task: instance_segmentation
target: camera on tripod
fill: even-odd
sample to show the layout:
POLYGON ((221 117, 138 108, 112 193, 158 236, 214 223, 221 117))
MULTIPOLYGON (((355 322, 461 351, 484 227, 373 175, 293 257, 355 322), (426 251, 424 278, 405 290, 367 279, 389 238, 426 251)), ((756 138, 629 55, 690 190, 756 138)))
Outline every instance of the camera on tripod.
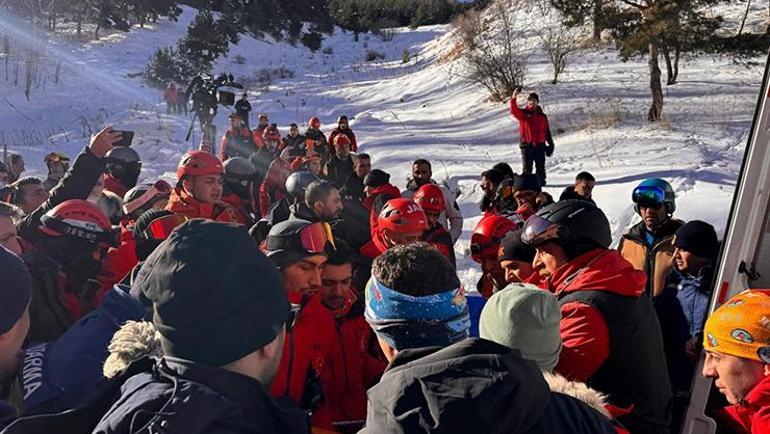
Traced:
POLYGON ((190 82, 185 92, 186 100, 189 101, 192 96, 193 109, 201 118, 202 123, 208 116, 212 117, 216 115, 218 105, 227 106, 232 106, 235 102, 235 93, 221 88, 226 87, 239 89, 243 89, 242 85, 234 81, 232 74, 221 74, 215 77, 206 73, 202 73, 190 82))

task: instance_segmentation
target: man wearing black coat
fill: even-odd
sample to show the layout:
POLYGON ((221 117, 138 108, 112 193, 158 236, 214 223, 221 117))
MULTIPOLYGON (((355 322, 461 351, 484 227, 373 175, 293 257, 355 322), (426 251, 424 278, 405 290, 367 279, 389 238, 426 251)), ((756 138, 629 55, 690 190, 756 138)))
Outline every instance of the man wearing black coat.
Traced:
POLYGON ((390 363, 378 384, 369 389, 367 421, 363 433, 518 433, 616 433, 614 427, 604 415, 575 398, 550 391, 537 364, 522 358, 519 352, 483 339, 468 339, 470 323, 467 304, 460 282, 447 259, 434 248, 424 242, 391 248, 374 260, 371 279, 367 287, 365 316, 377 336, 380 346, 390 363))
POLYGON ((195 219, 177 228, 147 260, 131 289, 142 292, 152 303, 155 328, 159 331, 164 357, 156 360, 145 358, 132 363, 124 372, 106 382, 97 392, 68 412, 20 418, 6 428, 3 434, 23 433, 28 434, 61 432, 64 426, 69 434, 99 432, 141 432, 145 426, 152 432, 207 433, 309 433, 309 415, 295 407, 281 407, 266 391, 277 371, 282 353, 286 329, 293 325, 293 317, 280 274, 270 260, 260 252, 256 242, 242 226, 195 219))

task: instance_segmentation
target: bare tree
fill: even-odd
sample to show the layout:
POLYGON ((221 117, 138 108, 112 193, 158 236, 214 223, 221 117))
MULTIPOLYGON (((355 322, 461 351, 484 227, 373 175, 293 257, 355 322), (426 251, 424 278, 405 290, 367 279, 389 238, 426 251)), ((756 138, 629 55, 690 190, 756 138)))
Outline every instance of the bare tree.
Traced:
POLYGON ((553 75, 552 84, 557 84, 559 75, 566 69, 568 64, 577 54, 580 48, 581 32, 581 28, 565 24, 565 18, 559 11, 552 7, 550 0, 537 0, 535 4, 541 17, 542 23, 537 30, 537 35, 541 42, 542 47, 549 59, 553 67, 553 75))
POLYGON ((461 63, 459 75, 471 82, 482 86, 487 89, 493 101, 506 101, 515 88, 521 86, 526 76, 529 52, 521 43, 525 35, 525 26, 517 26, 514 20, 514 14, 522 5, 521 0, 495 0, 484 14, 471 9, 454 22, 455 29, 460 40, 460 55, 461 63))

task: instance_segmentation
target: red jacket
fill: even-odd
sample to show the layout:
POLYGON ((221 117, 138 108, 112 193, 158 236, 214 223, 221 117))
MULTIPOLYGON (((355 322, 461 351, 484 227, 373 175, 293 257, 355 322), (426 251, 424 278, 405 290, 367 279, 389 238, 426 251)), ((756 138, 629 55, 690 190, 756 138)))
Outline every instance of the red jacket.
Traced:
POLYGON ((380 378, 387 364, 380 350, 376 339, 370 327, 363 316, 363 307, 360 303, 356 303, 357 297, 351 289, 344 305, 339 309, 332 312, 335 318, 336 328, 338 335, 338 350, 342 356, 344 372, 340 389, 344 392, 339 402, 340 419, 334 422, 344 422, 365 421, 366 417, 367 403, 366 390, 380 378))
POLYGON ((370 213, 370 232, 374 238, 377 227, 379 213, 384 205, 388 200, 401 197, 401 192, 398 188, 391 184, 384 184, 372 190, 364 200, 363 205, 370 213))
POLYGON ((312 418, 312 426, 328 429, 333 429, 332 422, 342 419, 338 405, 344 393, 342 389, 343 363, 333 314, 321 304, 320 296, 314 295, 305 298, 291 291, 288 295, 291 303, 301 306, 293 331, 287 333, 279 368, 271 387, 271 394, 277 397, 288 396, 299 406, 313 411, 312 418), (322 400, 313 407, 302 399, 305 394, 313 394, 313 388, 318 385, 322 400))
POLYGON ((176 89, 167 87, 164 93, 164 100, 170 103, 176 104, 178 100, 178 94, 176 89))
POLYGON ((281 200, 286 196, 285 187, 286 180, 291 173, 290 164, 289 162, 279 157, 271 162, 264 180, 259 188, 259 205, 260 217, 264 217, 268 214, 270 207, 273 203, 281 200))
POLYGON ((250 215, 251 205, 234 193, 223 195, 222 201, 229 204, 234 213, 237 223, 250 227, 255 223, 250 215))
POLYGON ((436 227, 426 230, 422 235, 421 240, 430 244, 442 253, 450 262, 456 268, 456 262, 453 242, 450 234, 441 224, 437 223, 436 227))
POLYGON ((133 221, 128 221, 120 223, 120 231, 121 243, 119 247, 111 247, 106 254, 101 271, 97 278, 101 285, 102 290, 98 295, 99 303, 104 294, 115 284, 122 280, 139 262, 136 256, 136 242, 133 233, 133 221))
POLYGON ((523 110, 518 107, 515 99, 510 99, 510 113, 519 121, 520 133, 520 139, 521 143, 538 144, 543 144, 550 140, 548 119, 540 107, 527 106, 523 110))
POLYGON ((763 434, 770 433, 770 376, 765 376, 747 395, 741 403, 726 407, 717 413, 719 419, 727 425, 735 432, 741 434, 763 434))
MULTIPOLYGON (((594 249, 576 258, 560 268, 552 275, 541 282, 541 287, 547 289, 558 297, 571 292, 583 290, 605 291, 625 296, 636 297, 642 296, 646 279, 645 273, 637 270, 615 250, 594 249)), ((595 308, 587 304, 578 302, 570 302, 561 306, 562 319, 560 325, 563 348, 555 371, 574 381, 585 382, 599 369, 608 357, 610 349, 609 328, 601 313, 595 308)))
POLYGON ((109 174, 106 174, 104 178, 104 190, 109 191, 118 195, 122 199, 126 193, 130 189, 125 186, 120 181, 109 174))
POLYGON ((180 214, 190 218, 202 218, 209 219, 221 222, 237 223, 237 217, 234 210, 226 203, 222 202, 215 204, 203 203, 188 194, 185 190, 180 187, 175 187, 171 194, 166 209, 176 214, 180 214))

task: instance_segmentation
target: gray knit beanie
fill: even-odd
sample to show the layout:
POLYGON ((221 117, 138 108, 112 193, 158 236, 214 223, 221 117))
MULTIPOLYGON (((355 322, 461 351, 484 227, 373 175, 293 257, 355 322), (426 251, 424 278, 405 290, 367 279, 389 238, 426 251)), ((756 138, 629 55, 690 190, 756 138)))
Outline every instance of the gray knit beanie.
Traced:
POLYGON ((531 284, 510 284, 504 289, 492 295, 485 305, 481 313, 479 329, 481 337, 520 351, 523 358, 535 361, 543 371, 551 372, 557 364, 562 347, 559 325, 561 318, 560 306, 554 295, 531 284))

